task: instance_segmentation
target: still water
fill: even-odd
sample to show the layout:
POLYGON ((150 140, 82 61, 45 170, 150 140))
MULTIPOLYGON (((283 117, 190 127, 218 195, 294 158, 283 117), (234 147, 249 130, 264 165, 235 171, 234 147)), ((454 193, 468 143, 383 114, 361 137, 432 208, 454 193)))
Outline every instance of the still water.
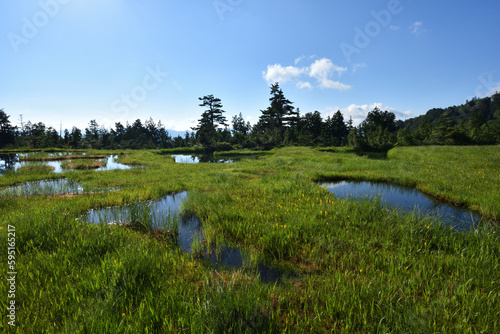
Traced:
POLYGON ((47 180, 32 182, 6 188, 0 191, 0 197, 26 196, 35 195, 42 195, 65 194, 77 194, 85 192, 83 186, 73 181, 68 180, 64 179, 60 179, 56 180, 47 180))
MULTIPOLYGON (((49 166, 55 168, 51 171, 54 173, 62 173, 65 169, 61 168, 62 161, 31 162, 29 161, 19 161, 19 157, 23 154, 9 154, 7 155, 0 155, 0 175, 8 170, 12 170, 17 171, 20 167, 35 166, 49 166)), ((102 167, 95 169, 97 171, 124 170, 134 168, 120 163, 115 160, 119 157, 116 155, 111 155, 104 159, 96 159, 102 161, 106 160, 106 165, 102 167)), ((69 153, 65 154, 61 153, 58 153, 57 156, 68 155, 72 155, 69 153)), ((67 161, 72 161, 70 160, 64 160, 67 161)))
MULTIPOLYGON (((89 211, 84 218, 87 222, 97 224, 125 224, 135 219, 139 216, 150 221, 151 227, 164 228, 176 227, 178 232, 177 241, 178 245, 184 253, 193 253, 193 244, 203 245, 203 230, 201 221, 195 217, 182 215, 182 203, 189 195, 186 191, 175 194, 169 195, 158 200, 139 203, 141 209, 134 205, 97 209, 89 211), (177 219, 173 224, 172 219, 177 219)), ((215 268, 237 269, 242 268, 245 256, 239 249, 231 247, 223 247, 217 251, 210 251, 205 249, 203 256, 206 260, 210 261, 215 268)), ((280 282, 283 277, 283 273, 274 268, 259 264, 257 267, 261 280, 266 283, 273 283, 280 282)))
POLYGON ((217 158, 212 154, 211 156, 210 154, 206 155, 186 155, 179 154, 175 155, 171 155, 175 160, 176 163, 186 163, 190 164, 205 163, 230 163, 234 162, 234 158, 217 158))
POLYGON ((320 185, 324 187, 337 197, 343 199, 351 199, 355 200, 372 199, 378 196, 383 204, 391 208, 395 208, 409 212, 415 211, 424 216, 429 216, 436 217, 443 221, 447 225, 459 230, 467 230, 473 228, 480 220, 479 216, 462 208, 444 203, 422 193, 416 189, 382 183, 347 181, 341 181, 333 183, 324 183, 320 185))

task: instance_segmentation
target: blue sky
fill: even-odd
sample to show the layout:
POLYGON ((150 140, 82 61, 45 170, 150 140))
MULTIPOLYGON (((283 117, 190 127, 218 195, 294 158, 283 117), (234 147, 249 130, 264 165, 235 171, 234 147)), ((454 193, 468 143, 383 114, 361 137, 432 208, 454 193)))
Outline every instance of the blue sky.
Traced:
POLYGON ((271 83, 279 81, 285 94, 303 114, 317 110, 325 117, 338 110, 358 124, 374 106, 394 112, 399 120, 416 116, 432 108, 460 104, 473 97, 490 95, 500 88, 499 0, 462 1, 440 0, 199 0, 181 1, 159 0, 26 0, 0 2, 0 43, 0 105, 18 126, 20 113, 24 121, 41 122, 58 129, 61 121, 64 129, 74 126, 84 129, 92 118, 109 129, 116 122, 152 119, 162 121, 168 129, 185 130, 194 125, 203 111, 197 98, 211 94, 221 99, 228 119, 241 112, 252 124, 257 121, 261 110, 267 108, 271 83))

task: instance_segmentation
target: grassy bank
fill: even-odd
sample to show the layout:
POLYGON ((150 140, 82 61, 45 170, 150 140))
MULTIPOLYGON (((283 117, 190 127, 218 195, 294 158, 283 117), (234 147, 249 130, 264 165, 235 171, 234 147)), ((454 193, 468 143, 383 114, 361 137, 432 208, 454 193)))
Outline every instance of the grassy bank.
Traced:
MULTIPOLYGON (((6 311, 1 315, 5 331, 60 333, 191 332, 276 333, 331 332, 398 333, 402 332, 493 333, 500 331, 499 263, 500 249, 498 224, 484 219, 474 231, 457 233, 429 217, 422 219, 413 214, 387 210, 378 202, 354 202, 338 199, 315 183, 322 180, 355 179, 383 181, 416 187, 433 195, 478 211, 487 217, 500 218, 500 155, 498 147, 428 147, 424 148, 396 148, 384 156, 367 156, 340 149, 284 148, 259 157, 228 164, 175 164, 169 156, 155 151, 138 151, 118 159, 122 163, 146 165, 146 168, 103 172, 87 171, 68 171, 59 176, 78 182, 87 188, 119 188, 119 191, 68 196, 38 196, 7 198, 0 201, 1 239, 8 240, 8 225, 15 226, 16 266, 16 327, 7 327, 6 311), (114 226, 88 224, 80 218, 88 209, 135 203, 164 196, 187 189, 190 195, 183 208, 185 213, 197 215, 204 224, 205 247, 235 246, 245 251, 250 257, 239 270, 222 270, 195 256, 183 253, 171 238, 156 238, 150 233, 114 226), (277 268, 287 274, 276 284, 265 284, 259 279, 258 264, 277 268)), ((0 187, 56 176, 47 172, 6 173, 0 180, 0 187)), ((9 301, 7 284, 1 284, 0 307, 5 310, 9 301)), ((8 262, 4 251, 1 261, 8 262)))

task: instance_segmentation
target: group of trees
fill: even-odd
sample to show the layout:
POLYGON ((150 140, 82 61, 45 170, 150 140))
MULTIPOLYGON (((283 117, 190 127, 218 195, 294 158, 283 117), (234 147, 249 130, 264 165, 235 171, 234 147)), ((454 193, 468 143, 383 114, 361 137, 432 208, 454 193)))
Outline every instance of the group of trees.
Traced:
POLYGON ((473 144, 482 145, 500 144, 500 93, 496 92, 493 96, 480 99, 474 98, 462 105, 458 106, 452 106, 445 109, 441 108, 435 108, 430 110, 424 115, 398 122, 398 142, 402 145, 469 145, 473 144))
POLYGON ((353 126, 352 117, 346 122, 340 110, 324 119, 318 111, 311 112, 301 115, 299 108, 295 109, 292 102, 286 98, 278 83, 271 85, 270 106, 262 111, 258 122, 253 126, 244 122, 241 114, 233 118, 232 135, 228 130, 220 99, 216 99, 211 95, 200 98, 203 102, 200 106, 209 107, 203 114, 198 126, 192 129, 198 132, 196 137, 203 146, 210 150, 230 146, 270 148, 281 145, 317 145, 332 146, 351 145, 357 149, 374 150, 385 150, 395 145, 397 138, 397 128, 394 114, 377 108, 370 112, 367 117, 357 128, 353 126), (207 133, 211 134, 205 137, 207 133))
POLYGON ((29 147, 33 148, 60 147, 76 149, 81 148, 105 148, 109 149, 126 148, 136 149, 145 148, 166 148, 195 147, 209 151, 237 148, 255 148, 266 149, 283 145, 310 145, 337 146, 348 145, 356 149, 384 151, 398 145, 441 145, 500 144, 500 93, 481 99, 474 98, 463 105, 450 107, 446 109, 431 109, 424 115, 403 121, 397 121, 394 113, 376 108, 369 112, 365 120, 355 127, 351 118, 346 121, 340 110, 324 119, 318 111, 310 112, 302 115, 285 96, 277 82, 270 87, 271 95, 268 108, 262 111, 259 120, 254 126, 245 121, 241 113, 232 118, 231 127, 226 118, 221 100, 211 95, 200 97, 201 107, 205 108, 197 125, 183 136, 172 137, 160 121, 156 123, 151 118, 143 123, 138 119, 133 123, 124 125, 119 122, 115 123, 115 127, 109 130, 100 125, 93 119, 83 131, 75 127, 60 134, 52 127, 47 127, 42 123, 21 122, 21 127, 13 126, 5 112, 0 108, 0 148, 11 147, 29 147))
POLYGON ((22 147, 39 148, 55 147, 77 149, 85 148, 110 149, 129 148, 133 149, 148 148, 166 148, 185 147, 194 145, 196 141, 193 133, 187 133, 183 136, 171 137, 161 122, 156 123, 151 118, 143 123, 138 119, 132 124, 123 125, 119 122, 115 123, 115 127, 109 130, 98 124, 95 120, 91 120, 88 127, 83 130, 75 127, 60 134, 53 127, 46 127, 43 122, 33 123, 29 122, 22 123, 21 127, 12 126, 8 115, 0 109, 0 148, 18 148, 22 147))

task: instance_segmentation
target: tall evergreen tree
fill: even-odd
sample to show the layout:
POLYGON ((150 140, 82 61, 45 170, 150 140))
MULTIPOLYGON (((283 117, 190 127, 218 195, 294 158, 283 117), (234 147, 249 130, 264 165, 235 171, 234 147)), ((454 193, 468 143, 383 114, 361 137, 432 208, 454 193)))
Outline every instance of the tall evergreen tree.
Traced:
POLYGON ((235 134, 237 133, 245 135, 247 135, 251 128, 251 126, 249 122, 245 122, 243 117, 241 113, 239 115, 235 115, 232 120, 233 133, 235 134))
POLYGON ((9 120, 10 116, 9 116, 5 113, 3 109, 0 109, 0 148, 2 148, 10 144, 13 144, 15 139, 15 132, 16 128, 12 126, 9 120))
POLYGON ((222 114, 226 111, 222 110, 222 106, 223 107, 220 99, 216 98, 212 95, 208 95, 198 99, 203 102, 198 106, 205 107, 209 108, 203 112, 202 116, 202 120, 205 115, 207 120, 215 129, 220 125, 227 127, 228 126, 226 117, 222 114))
POLYGON ((311 113, 307 113, 302 117, 300 118, 299 127, 299 142, 304 145, 317 145, 320 141, 323 130, 323 126, 324 124, 321 115, 318 111, 315 111, 311 113))
POLYGON ((218 126, 222 126, 227 127, 225 115, 223 117, 224 110, 222 110, 222 104, 220 98, 215 98, 212 94, 198 99, 203 102, 198 106, 205 107, 209 107, 202 114, 202 118, 198 122, 197 126, 192 128, 192 130, 196 131, 196 137, 199 143, 200 143, 208 150, 212 150, 217 142, 219 141, 219 134, 217 130, 218 126))
POLYGON ((267 128, 271 130, 277 129, 282 133, 286 127, 298 124, 299 119, 298 112, 295 112, 292 102, 285 98, 283 91, 279 88, 279 83, 276 83, 270 86, 271 90, 270 106, 265 110, 261 110, 262 114, 260 117, 260 122, 267 128))
POLYGON ((339 146, 347 142, 347 136, 349 132, 348 125, 344 122, 344 118, 339 109, 333 116, 329 116, 325 121, 324 132, 325 144, 328 145, 339 146))

